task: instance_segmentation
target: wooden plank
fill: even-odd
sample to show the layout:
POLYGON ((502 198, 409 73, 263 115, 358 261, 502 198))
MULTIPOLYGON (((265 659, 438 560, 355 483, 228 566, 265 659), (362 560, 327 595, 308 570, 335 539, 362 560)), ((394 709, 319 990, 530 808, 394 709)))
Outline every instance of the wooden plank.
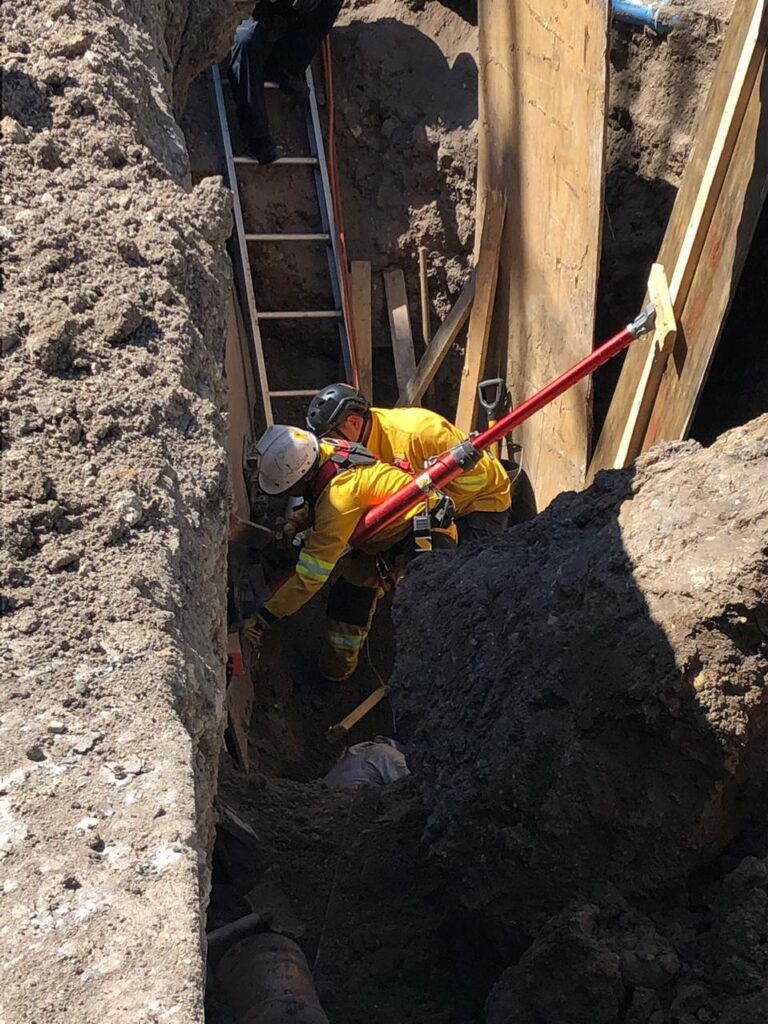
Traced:
POLYGON ((403 393, 410 379, 415 375, 416 369, 415 353, 403 271, 399 270, 386 271, 383 275, 396 375, 399 395, 403 393))
POLYGON ((682 339, 679 335, 665 369, 643 442, 643 450, 658 442, 687 436, 752 239, 768 190, 768 64, 764 50, 762 69, 756 80, 722 191, 700 256, 680 322, 682 339))
POLYGON ((473 271, 461 291, 451 310, 432 339, 420 361, 416 372, 402 392, 396 404, 400 407, 418 404, 431 383, 450 349, 469 318, 475 292, 475 275, 473 271))
POLYGON ((506 210, 506 197, 502 192, 492 191, 487 194, 484 209, 475 282, 475 295, 470 317, 464 364, 462 372, 455 421, 458 428, 468 434, 473 430, 477 398, 477 389, 485 368, 499 269, 499 253, 506 210))
POLYGON ((359 377, 359 387, 369 399, 373 399, 372 328, 371 303, 371 264, 367 261, 351 261, 350 268, 351 301, 355 332, 356 349, 359 377))
POLYGON ((653 339, 633 403, 628 415, 624 433, 617 454, 617 463, 625 465, 630 452, 634 451, 641 442, 646 430, 665 365, 676 336, 676 324, 672 299, 665 271, 661 264, 653 264, 649 278, 648 293, 656 312, 653 339))
MULTIPOLYGON (((506 376, 513 404, 517 405, 591 351, 594 339, 594 313, 601 240, 608 63, 609 0, 588 0, 576 5, 553 0, 479 0, 480 91, 478 192, 482 195, 489 189, 505 190, 509 204, 503 238, 491 344, 502 360, 506 351, 506 376)), ((514 437, 525 446, 527 469, 538 509, 545 507, 560 491, 582 487, 586 468, 591 424, 591 385, 585 380, 521 426, 514 437)))
MULTIPOLYGON (((747 107, 753 105, 756 85, 763 77, 758 71, 765 49, 766 25, 765 0, 745 0, 735 5, 707 99, 697 129, 693 148, 677 195, 657 261, 668 268, 671 294, 679 330, 675 351, 675 359, 667 364, 665 378, 684 362, 684 350, 693 343, 687 325, 686 306, 704 301, 705 293, 695 300, 691 290, 720 204, 720 197, 727 183, 744 197, 750 172, 747 166, 734 167, 734 150, 742 136, 747 107)), ((629 349, 589 470, 588 481, 599 469, 617 465, 619 450, 629 412, 647 361, 653 339, 641 339, 629 349)), ((688 412, 667 421, 669 433, 653 434, 654 439, 682 437, 690 420, 690 400, 686 400, 688 412)), ((717 303, 724 310, 722 292, 726 281, 713 279, 709 285, 722 295, 717 303)), ((642 448, 650 444, 650 435, 642 439, 642 448)), ((651 414, 651 422, 660 423, 659 418, 651 414)), ((718 320, 715 338, 720 334, 718 320)), ((626 454, 631 458, 637 449, 626 454)), ((660 392, 655 405, 662 400, 660 392)))

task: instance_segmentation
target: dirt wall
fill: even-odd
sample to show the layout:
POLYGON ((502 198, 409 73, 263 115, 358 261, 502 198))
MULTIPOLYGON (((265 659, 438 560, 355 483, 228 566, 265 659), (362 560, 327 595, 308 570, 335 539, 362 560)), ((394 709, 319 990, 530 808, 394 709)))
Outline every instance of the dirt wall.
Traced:
POLYGON ((223 243, 230 230, 229 198, 214 178, 191 187, 185 143, 172 110, 216 43, 215 23, 228 37, 234 19, 228 3, 37 1, 3 7, 4 294, 3 299, 3 663, 6 679, 2 712, 3 1016, 18 1023, 200 1021, 202 1014, 201 908, 207 897, 216 765, 222 726, 225 526, 228 492, 222 371, 225 299, 231 274, 223 243))
POLYGON ((725 434, 707 450, 692 441, 656 447, 628 471, 603 473, 585 493, 560 496, 546 512, 491 544, 415 563, 394 605, 399 650, 391 686, 395 711, 425 803, 425 842, 461 906, 483 919, 498 944, 518 944, 487 1010, 490 1024, 682 1021, 686 990, 705 1020, 757 1022, 764 1012, 765 838, 760 811, 768 785, 765 530, 768 483, 768 417, 725 434), (727 950, 751 913, 760 923, 742 938, 738 962, 727 950), (718 940, 726 950, 715 974, 701 966, 717 957, 718 940), (744 847, 752 824, 763 831, 758 844, 744 847))

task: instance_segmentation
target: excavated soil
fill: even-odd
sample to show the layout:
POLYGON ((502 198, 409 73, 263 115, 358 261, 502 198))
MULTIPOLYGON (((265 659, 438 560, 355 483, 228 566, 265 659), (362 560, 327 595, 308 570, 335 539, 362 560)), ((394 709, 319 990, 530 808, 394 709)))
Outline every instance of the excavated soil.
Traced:
MULTIPOLYGON (((764 546, 768 485, 768 418, 726 434, 709 450, 692 442, 656 448, 632 470, 603 474, 589 492, 561 497, 532 523, 515 527, 491 546, 432 556, 415 565, 395 602, 398 654, 392 681, 394 709, 415 776, 383 790, 342 792, 259 773, 249 779, 224 767, 220 795, 255 831, 246 842, 220 832, 211 924, 274 905, 275 889, 292 904, 289 927, 307 953, 323 1005, 331 1020, 463 1024, 757 1024, 765 1019, 768 918, 768 837, 760 812, 766 793, 768 595, 764 546)), ((230 1024, 214 979, 209 1020, 230 1024)))

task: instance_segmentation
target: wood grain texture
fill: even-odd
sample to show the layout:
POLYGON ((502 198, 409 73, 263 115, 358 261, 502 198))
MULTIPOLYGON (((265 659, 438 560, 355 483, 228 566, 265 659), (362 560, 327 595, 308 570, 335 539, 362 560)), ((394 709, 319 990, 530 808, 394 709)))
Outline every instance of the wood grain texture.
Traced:
POLYGON ((758 79, 753 84, 752 93, 719 199, 700 255, 680 321, 680 331, 660 384, 643 443, 643 450, 660 441, 687 437, 696 409, 768 190, 768 68, 763 45, 763 61, 758 79))
POLYGON ((416 372, 415 352, 403 270, 386 271, 383 275, 395 367, 398 392, 401 395, 416 372))
POLYGON ((371 264, 367 261, 350 261, 350 282, 352 310, 355 327, 356 349, 360 388, 367 397, 373 398, 372 328, 371 304, 372 300, 371 285, 371 264))
POLYGON ((477 403, 477 387, 484 374, 498 279, 500 251, 506 208, 506 198, 502 192, 494 190, 487 193, 480 230, 480 239, 475 276, 475 293, 469 323, 464 363, 462 371, 455 421, 458 428, 468 434, 473 430, 477 403))
POLYGON ((645 434, 662 375, 676 335, 676 324, 672 299, 666 274, 661 264, 653 264, 648 283, 648 294, 656 312, 653 338, 633 402, 628 412, 623 435, 616 455, 616 467, 624 466, 632 458, 631 453, 637 450, 645 434))
MULTIPOLYGON (((516 405, 591 351, 594 339, 594 312, 600 248, 605 142, 609 0, 588 0, 575 6, 549 0, 480 0, 480 117, 479 192, 504 188, 508 202, 492 336, 493 349, 506 354, 507 382, 516 405)), ((538 508, 544 508, 560 491, 582 487, 587 461, 591 419, 591 386, 584 381, 524 424, 516 434, 526 451, 526 464, 538 508)))
POLYGON ((451 310, 435 334, 420 361, 416 372, 409 382, 396 403, 400 407, 418 404, 437 373, 448 352, 455 342, 459 334, 469 318, 475 292, 475 275, 473 271, 460 293, 451 310))
MULTIPOLYGON (((765 161, 764 123, 767 102, 765 79, 766 0, 745 0, 735 5, 710 90, 700 118, 693 147, 657 259, 667 270, 678 329, 672 360, 668 361, 656 396, 645 435, 628 458, 658 440, 685 437, 753 231, 764 198, 761 168, 765 161), (713 319, 704 324, 700 315, 705 306, 713 319)), ((644 371, 652 341, 651 337, 639 340, 629 350, 587 475, 590 481, 599 469, 616 465, 628 415, 644 371)))

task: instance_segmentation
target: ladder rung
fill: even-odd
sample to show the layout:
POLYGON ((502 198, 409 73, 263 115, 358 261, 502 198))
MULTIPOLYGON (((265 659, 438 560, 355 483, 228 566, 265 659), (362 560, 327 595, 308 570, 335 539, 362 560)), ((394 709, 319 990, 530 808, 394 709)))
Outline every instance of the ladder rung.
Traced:
POLYGON ((284 242, 318 241, 326 242, 330 240, 330 235, 327 233, 246 233, 245 237, 248 242, 284 242))
MULTIPOLYGON (((284 165, 297 165, 318 166, 318 158, 310 156, 289 156, 287 157, 279 157, 270 164, 265 166, 284 165)), ((235 164, 252 165, 261 166, 255 158, 242 156, 235 156, 233 159, 235 164)))
POLYGON ((319 389, 315 388, 310 390, 296 390, 274 391, 269 391, 270 398, 306 397, 315 396, 319 389))
POLYGON ((338 319, 342 318, 342 312, 338 310, 305 311, 258 311, 258 319, 286 319, 317 318, 338 319))
POLYGON ((279 89, 279 83, 271 81, 266 81, 262 84, 264 84, 264 88, 271 89, 279 89))

